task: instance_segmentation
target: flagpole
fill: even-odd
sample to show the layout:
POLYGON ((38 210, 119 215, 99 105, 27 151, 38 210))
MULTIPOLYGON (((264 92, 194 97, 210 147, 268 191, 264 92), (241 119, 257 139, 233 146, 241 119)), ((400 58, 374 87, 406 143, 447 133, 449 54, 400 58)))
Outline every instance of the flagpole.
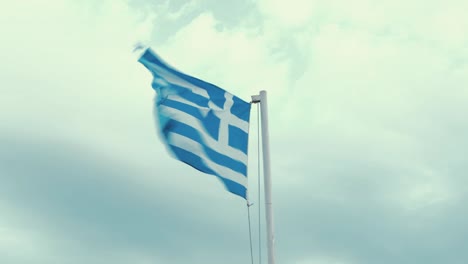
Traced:
POLYGON ((274 236, 273 213, 272 205, 271 184, 270 154, 269 145, 268 115, 267 108, 267 95, 266 91, 262 90, 259 95, 252 96, 252 102, 256 103, 260 103, 261 117, 262 139, 263 161, 264 182, 265 204, 265 212, 267 228, 267 238, 268 260, 268 264, 275 264, 274 243, 274 236))

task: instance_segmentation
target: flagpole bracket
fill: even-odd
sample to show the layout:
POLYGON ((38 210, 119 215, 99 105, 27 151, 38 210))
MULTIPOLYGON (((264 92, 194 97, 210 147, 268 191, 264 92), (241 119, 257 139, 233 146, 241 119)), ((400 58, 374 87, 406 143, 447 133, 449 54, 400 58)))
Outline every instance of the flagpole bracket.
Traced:
POLYGON ((261 96, 259 95, 253 95, 251 96, 252 100, 251 103, 260 103, 261 101, 261 96))

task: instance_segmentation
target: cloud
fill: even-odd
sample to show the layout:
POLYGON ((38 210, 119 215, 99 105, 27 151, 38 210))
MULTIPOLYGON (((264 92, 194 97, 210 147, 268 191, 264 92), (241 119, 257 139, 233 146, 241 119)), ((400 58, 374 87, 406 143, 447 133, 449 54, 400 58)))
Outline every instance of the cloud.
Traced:
POLYGON ((312 17, 313 17, 318 5, 317 1, 297 0, 289 1, 271 0, 269 1, 263 0, 258 2, 258 7, 263 16, 267 19, 272 19, 275 23, 275 25, 283 27, 298 27, 302 25, 307 25, 312 17))
MULTIPOLYGON (((244 215, 239 216, 238 212, 243 210, 243 204, 229 196, 222 204, 214 202, 206 206, 205 199, 186 200, 185 195, 196 198, 196 192, 179 189, 175 186, 188 184, 192 186, 205 182, 193 178, 193 174, 184 182, 179 182, 183 176, 176 180, 172 177, 168 184, 164 184, 164 175, 174 175, 174 170, 160 162, 147 169, 133 165, 131 159, 121 160, 95 152, 88 146, 77 146, 54 140, 19 139, 2 134, 2 145, 8 148, 1 151, 0 173, 2 177, 1 191, 6 200, 2 210, 6 215, 2 220, 2 230, 4 234, 0 244, 0 251, 10 252, 0 258, 11 263, 52 260, 65 263, 97 263, 101 261, 110 261, 118 263, 132 263, 139 261, 160 260, 164 262, 181 262, 188 256, 194 259, 203 259, 208 256, 215 263, 230 251, 242 251, 244 243, 238 242, 244 240, 242 225, 235 226, 236 219, 244 219, 244 215), (219 240, 229 233, 232 241, 226 241, 216 246, 212 245, 212 239, 219 240), (180 247, 187 248, 183 255, 179 253, 180 247), (226 210, 225 205, 230 203, 233 210, 226 210), (21 160, 29 161, 25 167, 21 160), (199 242, 192 244, 195 238, 199 242), (43 248, 35 244, 48 246, 43 248)), ((212 190, 223 191, 220 183, 211 181, 212 190)), ((242 254, 237 258, 232 258, 233 264, 241 260, 242 254)), ((208 179, 215 180, 207 177, 205 186, 210 187, 208 179)))
MULTIPOLYGON (((140 40, 152 43, 160 55, 182 71, 214 83, 245 99, 263 89, 269 91, 272 160, 278 258, 286 263, 457 263, 467 257, 462 248, 466 241, 464 205, 467 198, 465 174, 468 124, 466 120, 468 93, 467 35, 463 31, 468 21, 462 12, 464 4, 456 1, 424 3, 425 11, 421 12, 421 3, 382 2, 377 5, 371 1, 289 1, 287 5, 278 1, 242 2, 232 9, 247 10, 243 16, 223 17, 223 10, 218 4, 199 1, 175 4, 164 3, 138 4, 123 1, 79 2, 53 0, 45 4, 41 1, 11 2, 0 10, 2 39, 1 90, 0 170, 1 209, 0 262, 17 263, 47 262, 76 263, 149 263, 226 262, 238 263, 249 259, 245 226, 244 203, 224 193, 217 179, 200 174, 170 158, 157 138, 153 124, 151 76, 131 55, 132 44, 140 40)), ((251 157, 256 155, 256 140, 251 139, 251 157)), ((252 197, 256 197, 255 178, 251 176, 252 197)), ((256 116, 253 112, 251 129, 254 135, 256 116)), ((257 171, 252 161, 250 171, 257 171)))

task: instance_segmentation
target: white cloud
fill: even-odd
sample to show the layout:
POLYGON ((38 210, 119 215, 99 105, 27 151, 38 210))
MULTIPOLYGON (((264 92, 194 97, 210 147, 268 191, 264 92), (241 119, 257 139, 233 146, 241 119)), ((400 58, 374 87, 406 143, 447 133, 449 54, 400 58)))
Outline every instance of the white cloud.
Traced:
POLYGON ((311 0, 292 0, 288 1, 276 0, 258 0, 258 6, 261 13, 266 20, 272 20, 275 26, 286 27, 299 27, 307 25, 310 21, 313 15, 317 12, 316 8, 318 5, 317 1, 311 0))
POLYGON ((271 50, 274 44, 269 37, 247 29, 217 30, 217 22, 211 14, 201 14, 189 24, 172 36, 168 42, 157 49, 168 62, 185 72, 218 85, 234 93, 244 99, 249 100, 251 95, 257 94, 261 90, 266 89, 277 92, 282 92, 287 85, 288 77, 288 67, 287 62, 276 58, 271 50))
MULTIPOLYGON (((99 142, 106 142, 105 138, 119 137, 117 131, 132 129, 119 121, 123 113, 128 116, 141 114, 147 111, 147 118, 152 119, 151 100, 153 95, 151 89, 136 88, 134 83, 139 83, 141 87, 146 87, 149 81, 131 53, 132 44, 149 36, 152 28, 149 19, 142 18, 138 12, 130 9, 124 1, 87 2, 57 1, 44 3, 39 1, 11 3, 6 9, 2 9, 6 16, 2 16, 2 42, 6 46, 1 50, 3 61, 0 67, 2 74, 0 89, 2 90, 2 110, 0 114, 4 131, 15 130, 22 126, 21 133, 30 134, 32 130, 36 136, 54 134, 66 137, 72 137, 99 142), (133 107, 137 98, 147 98, 147 107, 140 110, 133 107)), ((153 123, 148 125, 153 129, 153 123)))
MULTIPOLYGON (((366 251, 351 242, 369 233, 355 235, 352 231, 359 221, 381 220, 379 227, 394 231, 413 231, 401 226, 409 216, 428 216, 433 211, 445 213, 444 209, 466 200, 464 173, 467 161, 463 151, 467 146, 468 56, 466 27, 468 20, 463 13, 465 3, 430 1, 426 3, 389 1, 376 3, 367 0, 318 2, 317 1, 260 1, 258 7, 261 15, 259 28, 233 27, 226 29, 207 10, 154 49, 167 61, 184 72, 214 83, 245 99, 263 89, 269 90, 275 198, 280 204, 279 212, 290 210, 291 214, 278 214, 289 231, 278 240, 299 241, 292 235, 295 229, 306 246, 310 243, 324 244, 331 256, 347 247, 346 251, 366 251), (375 205, 379 213, 390 212, 393 219, 377 219, 370 216, 354 216, 356 223, 343 224, 335 208, 326 208, 336 227, 353 236, 333 245, 332 238, 313 238, 303 230, 304 224, 312 234, 322 226, 311 226, 298 208, 314 211, 310 206, 340 205, 350 211, 368 210, 375 205), (291 77, 298 69, 303 72, 291 77)), ((142 181, 139 195, 151 201, 156 184, 185 194, 176 204, 187 205, 185 197, 198 195, 202 201, 210 200, 221 185, 213 179, 199 174, 169 158, 155 135, 151 109, 153 93, 149 85, 151 77, 130 53, 135 41, 148 41, 154 26, 165 27, 161 21, 181 19, 195 7, 191 1, 177 12, 160 19, 165 7, 160 10, 132 10, 125 1, 79 2, 54 0, 47 1, 10 2, 0 9, 0 27, 2 42, 0 75, 2 133, 9 132, 22 140, 28 137, 54 138, 64 144, 83 144, 86 149, 139 172, 129 176, 122 183, 142 181), (208 186, 206 191, 191 187, 208 186), (176 166, 178 171, 165 171, 176 166)), ((26 250, 31 258, 43 255, 44 259, 61 251, 65 255, 80 254, 70 249, 76 242, 65 242, 66 235, 44 223, 42 230, 32 230, 14 222, 29 217, 1 208, 7 216, 1 218, 0 250, 20 258, 19 251, 26 250), (34 245, 49 245, 45 249, 34 245)), ((212 209, 227 210, 211 218, 224 224, 224 217, 236 214, 224 208, 224 202, 239 205, 239 201, 229 196, 206 207, 196 202, 192 210, 200 215, 212 209)), ((297 256, 287 255, 290 249, 304 246, 283 244, 278 249, 291 263, 347 263, 345 258, 304 258, 303 262, 297 262, 297 256)), ((129 248, 109 258, 120 259, 121 263, 149 262, 155 257, 129 248)), ((396 233, 383 245, 392 245, 396 255, 405 252, 397 242, 403 235, 396 233)), ((427 231, 437 232, 437 222, 427 217, 427 231)), ((357 263, 370 263, 363 254, 357 263)), ((443 216, 456 219, 455 214, 443 216)), ((236 218, 229 220, 235 227, 236 218)), ((311 253, 303 251, 301 257, 311 253)))
MULTIPOLYGON (((290 20, 286 16, 295 12, 280 12, 288 9, 278 2, 260 2, 259 8, 267 18, 276 21, 269 24, 261 31, 241 27, 223 31, 210 13, 202 14, 171 37, 168 42, 156 48, 169 62, 183 71, 219 85, 247 99, 245 94, 253 94, 264 88, 270 92, 271 110, 275 117, 272 121, 273 141, 286 143, 277 151, 275 166, 281 176, 293 162, 295 167, 305 168, 308 160, 295 157, 287 158, 282 153, 291 151, 291 142, 297 142, 297 148, 303 145, 320 146, 327 153, 326 145, 321 144, 320 140, 340 142, 330 146, 333 151, 324 157, 331 159, 339 159, 356 151, 363 151, 359 160, 351 158, 350 162, 365 162, 366 158, 380 166, 382 170, 395 169, 419 175, 426 170, 434 170, 424 153, 424 144, 433 139, 431 133, 420 134, 438 121, 429 121, 444 97, 444 105, 456 103, 462 112, 466 108, 457 98, 466 98, 462 88, 457 90, 457 97, 448 93, 443 97, 442 79, 460 86, 467 80, 460 79, 465 68, 451 70, 453 57, 448 56, 445 50, 431 44, 430 39, 437 43, 443 43, 444 36, 436 34, 421 39, 417 37, 425 34, 426 25, 415 23, 405 32, 404 26, 412 22, 408 14, 418 5, 409 5, 401 12, 402 5, 390 3, 380 6, 367 1, 360 1, 356 4, 337 2, 319 5, 315 3, 293 3, 289 6, 300 6, 308 13, 290 20), (274 23, 293 27, 301 24, 301 29, 293 32, 288 40, 295 41, 308 66, 300 79, 293 81, 288 77, 293 67, 279 56, 275 50, 282 41, 281 36, 284 29, 273 27, 274 23), (378 33, 394 22, 394 17, 389 15, 403 12, 395 30, 383 35, 378 33), (315 16, 321 17, 321 23, 316 25, 306 23, 315 16)), ((423 186, 419 181, 410 183, 407 201, 412 200, 416 206, 428 199, 445 199, 447 192, 455 191, 450 184, 439 190, 423 186)), ((307 174, 300 173, 277 181, 290 184, 309 182, 307 174)), ((464 119, 452 115, 452 122, 460 124, 464 119)), ((431 5, 430 12, 438 15, 437 5, 431 5)), ((438 181, 445 175, 439 174, 433 180, 438 181)), ((451 110, 445 109, 447 115, 451 110)))

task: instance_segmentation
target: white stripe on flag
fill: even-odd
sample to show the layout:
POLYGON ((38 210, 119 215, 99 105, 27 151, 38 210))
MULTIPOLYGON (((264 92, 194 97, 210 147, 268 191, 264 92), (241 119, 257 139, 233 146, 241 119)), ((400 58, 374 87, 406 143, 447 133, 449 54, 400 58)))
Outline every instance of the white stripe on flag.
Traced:
POLYGON ((197 156, 199 156, 207 166, 214 171, 220 176, 227 179, 237 183, 245 187, 247 186, 247 177, 227 167, 214 163, 211 159, 207 157, 203 149, 202 145, 195 141, 182 135, 170 132, 168 136, 171 139, 169 140, 170 144, 190 152, 197 156))
MULTIPOLYGON (((168 99, 172 100, 189 105, 199 108, 204 115, 210 110, 214 111, 216 116, 223 116, 219 114, 216 114, 216 112, 223 111, 230 111, 228 110, 216 110, 220 108, 218 106, 216 109, 210 108, 201 107, 184 98, 183 98, 178 95, 174 94, 169 94, 168 99)), ((247 133, 249 133, 249 124, 248 122, 241 119, 236 116, 231 114, 229 119, 229 123, 237 127, 243 131, 247 133)))
POLYGON ((248 157, 246 154, 241 151, 226 144, 221 144, 210 136, 203 125, 200 120, 196 118, 191 115, 177 109, 164 105, 160 105, 159 109, 160 113, 182 123, 184 123, 192 127, 199 132, 200 135, 206 146, 222 154, 226 155, 247 165, 248 157))

